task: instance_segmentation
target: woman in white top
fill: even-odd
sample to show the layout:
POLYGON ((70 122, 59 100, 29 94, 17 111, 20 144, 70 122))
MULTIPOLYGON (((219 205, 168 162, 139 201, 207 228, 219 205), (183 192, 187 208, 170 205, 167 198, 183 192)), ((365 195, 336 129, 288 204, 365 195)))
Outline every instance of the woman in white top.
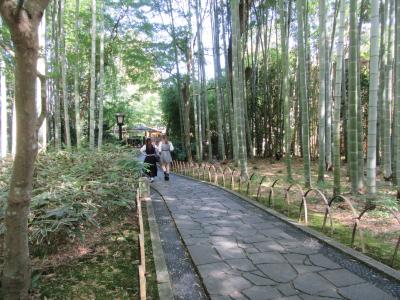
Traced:
POLYGON ((168 136, 164 135, 160 144, 159 145, 158 150, 160 154, 160 163, 164 172, 165 180, 168 181, 169 179, 170 165, 172 162, 171 151, 175 150, 172 144, 172 143, 168 141, 168 136))

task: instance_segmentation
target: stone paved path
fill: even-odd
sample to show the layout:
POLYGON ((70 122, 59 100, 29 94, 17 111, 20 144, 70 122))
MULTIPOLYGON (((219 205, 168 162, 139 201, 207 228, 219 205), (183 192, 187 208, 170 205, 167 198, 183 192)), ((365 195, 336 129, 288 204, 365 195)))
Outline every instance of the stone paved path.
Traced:
POLYGON ((169 211, 162 197, 157 192, 151 192, 151 199, 155 217, 158 225, 162 248, 164 252, 164 256, 169 273, 172 290, 175 300, 195 299, 202 300, 207 298, 199 277, 192 263, 185 247, 183 244, 175 226, 169 211))
POLYGON ((158 179, 152 185, 163 197, 194 263, 198 270, 211 299, 219 300, 236 299, 285 299, 289 300, 322 299, 356 299, 367 300, 400 299, 400 283, 386 279, 362 264, 349 258, 269 214, 237 197, 221 189, 180 177, 172 175, 170 183, 158 179))

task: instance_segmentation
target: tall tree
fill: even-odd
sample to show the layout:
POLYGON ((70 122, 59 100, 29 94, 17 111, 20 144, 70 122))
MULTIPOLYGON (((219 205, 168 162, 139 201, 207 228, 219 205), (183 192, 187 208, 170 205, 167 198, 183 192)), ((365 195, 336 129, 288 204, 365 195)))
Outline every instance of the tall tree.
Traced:
POLYGON ((244 123, 244 112, 243 75, 243 68, 239 67, 242 62, 242 53, 241 34, 239 10, 239 0, 232 0, 231 3, 232 33, 232 82, 233 92, 234 112, 234 116, 239 148, 238 155, 239 166, 241 170, 241 174, 244 178, 248 177, 247 163, 246 142, 244 123))
POLYGON ((219 12, 219 8, 217 0, 213 0, 211 3, 211 11, 213 12, 213 16, 211 17, 212 23, 213 51, 214 69, 215 83, 216 99, 217 121, 218 145, 218 152, 220 161, 225 159, 225 143, 223 126, 224 122, 223 109, 223 104, 224 100, 222 88, 221 86, 222 82, 222 76, 220 58, 220 47, 219 43, 220 35, 219 12))
MULTIPOLYGON (((226 7, 226 18, 222 18, 222 26, 223 46, 225 65, 226 90, 226 104, 228 117, 228 121, 230 132, 230 141, 231 155, 235 163, 239 162, 238 161, 238 146, 236 127, 234 124, 233 100, 232 89, 232 72, 228 53, 228 49, 226 40, 226 36, 229 36, 229 31, 228 27, 230 18, 230 9, 229 5, 225 5, 226 7)), ((223 0, 221 0, 220 4, 221 8, 223 8, 223 0)))
POLYGON ((305 5, 304 0, 298 0, 296 4, 297 8, 298 32, 298 53, 299 75, 300 106, 301 114, 301 120, 302 147, 304 163, 304 177, 305 185, 307 188, 311 187, 311 177, 310 156, 310 152, 309 147, 310 143, 309 132, 309 114, 308 107, 307 84, 307 78, 305 56, 304 26, 304 9, 305 5))
POLYGON ((201 135, 206 142, 207 148, 207 159, 210 160, 212 159, 212 150, 211 135, 209 117, 208 97, 207 93, 205 63, 206 65, 205 56, 203 41, 203 28, 202 21, 203 23, 202 13, 201 0, 195 0, 195 8, 197 33, 196 34, 197 40, 198 54, 198 58, 200 89, 200 96, 199 111, 200 111, 199 115, 201 119, 202 127, 201 135))
POLYGON ((79 149, 81 145, 81 128, 80 107, 79 83, 79 65, 77 62, 79 58, 79 34, 80 20, 79 16, 80 6, 80 0, 76 0, 75 5, 75 49, 76 61, 74 65, 74 101, 75 119, 76 141, 77 148, 79 149))
POLYGON ((343 57, 343 51, 345 24, 345 0, 340 0, 340 16, 338 32, 336 63, 335 89, 334 96, 335 101, 334 104, 333 132, 333 160, 334 182, 334 195, 338 195, 341 193, 340 164, 341 166, 340 135, 340 120, 342 97, 342 91, 343 57))
POLYGON ((97 16, 96 9, 96 0, 91 0, 92 16, 91 40, 91 50, 90 73, 90 102, 89 125, 89 146, 91 150, 95 150, 95 100, 96 78, 96 35, 97 37, 96 30, 96 20, 97 16))
MULTIPOLYGON (((268 76, 264 76, 264 82, 263 80, 264 88, 263 98, 264 106, 264 138, 265 142, 264 153, 264 157, 270 156, 272 152, 272 129, 271 131, 272 126, 271 115, 272 115, 270 107, 271 99, 272 98, 269 94, 268 76)), ((264 74, 268 75, 269 69, 269 53, 271 40, 272 30, 272 23, 274 19, 273 15, 270 19, 270 22, 268 22, 269 14, 268 8, 264 16, 264 22, 265 26, 264 30, 263 61, 264 68, 263 69, 264 74)), ((282 70, 282 75, 284 79, 284 76, 284 70, 282 70)), ((282 93, 284 90, 282 87, 282 93)), ((285 11, 287 10, 283 8, 285 11)))
POLYGON ((358 169, 359 165, 358 142, 357 118, 358 114, 358 104, 359 98, 357 84, 357 42, 358 38, 357 21, 357 0, 350 0, 350 30, 349 32, 350 36, 349 47, 350 51, 349 58, 349 124, 348 128, 349 140, 349 162, 350 174, 352 193, 354 194, 358 193, 359 183, 359 174, 358 169))
POLYGON ((381 26, 380 39, 379 67, 380 72, 379 76, 379 80, 378 103, 378 138, 377 145, 379 145, 377 150, 378 154, 376 155, 382 155, 382 160, 379 156, 379 161, 382 166, 383 152, 383 144, 384 129, 383 124, 384 120, 383 109, 384 89, 385 83, 385 78, 386 50, 387 32, 386 28, 388 11, 389 7, 389 0, 381 0, 380 17, 381 26))
POLYGON ((69 120, 69 104, 67 92, 67 60, 66 55, 65 26, 64 22, 65 8, 65 0, 59 0, 59 21, 60 43, 60 54, 61 74, 62 96, 63 102, 64 116, 64 120, 65 142, 68 150, 71 148, 70 123, 69 120))
POLYGON ((182 86, 182 82, 180 70, 179 66, 178 43, 178 39, 175 26, 175 21, 174 17, 172 4, 171 0, 168 0, 167 5, 168 3, 168 12, 170 19, 172 31, 171 35, 172 37, 175 65, 177 74, 176 75, 176 83, 178 92, 180 113, 180 118, 182 126, 181 135, 183 137, 184 147, 186 152, 187 158, 190 162, 191 158, 190 133, 189 118, 188 99, 185 99, 184 91, 182 86))
POLYGON ((189 39, 190 44, 188 48, 189 54, 190 73, 192 97, 193 109, 193 116, 195 136, 196 157, 196 161, 199 162, 201 161, 203 156, 202 154, 202 150, 201 135, 199 130, 198 101, 198 93, 196 81, 196 76, 194 56, 194 49, 195 39, 193 39, 192 16, 191 9, 192 11, 192 4, 191 0, 188 0, 188 17, 189 39))
POLYGON ((384 97, 382 101, 382 108, 383 120, 382 124, 383 130, 383 155, 382 159, 383 163, 383 175, 385 179, 391 178, 392 174, 392 151, 391 128, 393 96, 392 92, 393 74, 393 50, 392 52, 393 44, 393 29, 394 7, 394 0, 388 0, 390 3, 390 7, 388 17, 387 40, 387 46, 386 61, 384 66, 385 70, 383 93, 384 97))
POLYGON ((104 20, 104 0, 100 0, 100 11, 99 15, 100 23, 100 29, 99 27, 100 34, 99 57, 100 55, 99 70, 99 90, 98 103, 99 115, 98 120, 99 118, 98 125, 98 150, 101 150, 103 142, 103 112, 104 92, 105 88, 104 87, 104 39, 105 35, 104 20))
MULTIPOLYGON (((326 30, 326 44, 325 51, 326 53, 325 57, 326 61, 325 66, 325 78, 326 86, 325 90, 326 94, 325 100, 326 100, 325 108, 326 112, 325 119, 326 119, 325 130, 325 145, 326 167, 328 171, 332 170, 332 138, 333 124, 332 92, 332 86, 334 83, 334 79, 331 80, 332 68, 332 62, 331 64, 333 48, 335 38, 336 30, 337 18, 339 11, 340 4, 340 0, 335 0, 335 4, 333 14, 333 22, 331 30, 331 36, 329 40, 328 30, 326 30)), ((330 3, 328 0, 328 10, 330 3)))
POLYGON ((318 181, 320 183, 324 181, 325 161, 325 128, 326 122, 325 117, 326 111, 325 107, 326 101, 326 59, 326 13, 325 0, 319 0, 319 132, 318 136, 319 154, 318 181))
POLYGON ((356 44, 357 42, 356 51, 356 66, 357 88, 357 140, 358 138, 357 145, 358 149, 357 153, 358 157, 358 177, 357 175, 358 183, 358 191, 364 188, 364 130, 364 118, 362 106, 361 81, 361 44, 362 26, 366 18, 367 14, 367 5, 369 1, 365 0, 361 0, 360 7, 357 13, 359 12, 359 16, 358 23, 356 44))
POLYGON ((202 69, 203 64, 202 47, 201 40, 202 42, 201 33, 201 10, 199 6, 199 0, 195 0, 195 12, 196 32, 195 37, 196 35, 197 49, 197 73, 198 81, 199 85, 197 91, 198 91, 197 96, 198 125, 199 145, 199 152, 200 160, 203 160, 204 152, 203 147, 204 149, 205 129, 205 118, 204 107, 203 103, 206 98, 204 97, 205 93, 205 78, 204 80, 205 72, 203 67, 202 69))
POLYGON ((395 8, 396 14, 395 33, 396 39, 395 37, 396 44, 395 42, 396 47, 395 52, 396 69, 395 70, 396 74, 395 79, 396 77, 395 94, 396 97, 395 102, 395 134, 394 136, 396 148, 395 147, 396 152, 395 159, 396 166, 395 168, 396 174, 395 178, 396 182, 395 182, 397 189, 397 199, 400 199, 400 146, 399 148, 400 142, 399 143, 400 135, 400 76, 400 5, 398 1, 396 1, 395 8))
POLYGON ((23 6, 11 0, 2 0, 0 4, 0 12, 10 30, 12 40, 14 44, 16 61, 15 70, 15 102, 17 117, 17 138, 16 153, 13 168, 4 221, 6 228, 4 238, 4 259, 2 285, 4 299, 28 299, 28 290, 31 284, 28 242, 28 219, 32 188, 32 181, 34 166, 38 148, 37 143, 37 130, 41 125, 36 114, 36 104, 35 100, 38 50, 38 30, 44 11, 48 4, 48 0, 26 1, 23 6))
POLYGON ((376 152, 377 130, 377 113, 378 93, 379 71, 378 69, 379 65, 379 0, 371 0, 371 26, 370 49, 370 75, 369 94, 368 117, 368 139, 367 162, 367 184, 369 197, 372 199, 376 193, 376 158, 377 150, 376 152))
MULTIPOLYGON (((52 64, 53 70, 58 76, 60 72, 59 71, 60 63, 59 59, 60 43, 59 26, 57 26, 58 14, 59 14, 58 9, 58 0, 54 0, 52 4, 52 35, 54 47, 54 51, 52 57, 52 64)), ((61 111, 60 104, 59 81, 57 77, 53 82, 53 88, 54 112, 54 137, 56 151, 61 149, 61 111)))
POLYGON ((286 16, 287 7, 285 7, 285 0, 280 0, 279 2, 281 41, 282 65, 282 101, 284 105, 284 127, 285 137, 284 135, 285 143, 285 157, 287 168, 287 177, 288 181, 293 181, 292 174, 291 149, 291 138, 290 115, 290 109, 291 105, 289 97, 289 53, 288 36, 289 32, 288 30, 289 24, 287 14, 286 16))

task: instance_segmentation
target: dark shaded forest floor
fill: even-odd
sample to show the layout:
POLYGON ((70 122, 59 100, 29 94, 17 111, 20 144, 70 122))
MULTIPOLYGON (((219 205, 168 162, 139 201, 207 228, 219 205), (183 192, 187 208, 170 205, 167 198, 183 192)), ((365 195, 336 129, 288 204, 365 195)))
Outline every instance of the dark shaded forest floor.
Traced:
POLYGON ((33 286, 35 290, 35 298, 63 299, 67 298, 74 299, 135 299, 138 295, 138 254, 136 217, 134 211, 130 210, 122 210, 117 214, 110 215, 108 219, 99 227, 91 228, 85 232, 85 237, 74 244, 69 244, 61 248, 56 254, 33 260, 33 268, 36 270, 33 275, 33 286))

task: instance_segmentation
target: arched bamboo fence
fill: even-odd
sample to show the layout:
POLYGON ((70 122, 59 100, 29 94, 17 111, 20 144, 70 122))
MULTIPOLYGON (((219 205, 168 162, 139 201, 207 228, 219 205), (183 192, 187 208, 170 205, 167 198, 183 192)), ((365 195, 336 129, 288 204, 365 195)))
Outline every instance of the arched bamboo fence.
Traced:
MULTIPOLYGON (((263 185, 272 179, 267 176, 262 176, 258 183, 255 181, 258 177, 256 173, 251 174, 248 178, 243 178, 238 170, 227 166, 223 168, 210 163, 189 163, 175 160, 172 163, 173 170, 178 173, 209 182, 215 185, 221 185, 225 188, 229 187, 232 191, 244 192, 251 197, 252 195, 252 185, 257 184, 254 197, 256 201, 260 202, 263 194, 263 186, 266 190, 267 205, 272 208, 275 208, 274 197, 274 189, 276 189, 278 183, 283 182, 279 178, 272 181, 272 185, 263 185), (244 187, 247 190, 243 191, 244 187)), ((290 212, 289 208, 292 202, 292 197, 291 192, 295 192, 296 198, 300 203, 299 210, 299 217, 298 221, 301 222, 304 213, 304 224, 308 225, 309 221, 308 200, 312 195, 316 196, 318 201, 324 205, 324 218, 321 230, 324 231, 329 216, 330 233, 333 233, 333 220, 332 216, 333 204, 338 201, 344 203, 350 210, 353 216, 353 220, 351 242, 350 246, 354 248, 356 234, 359 233, 360 241, 361 251, 365 253, 365 242, 363 229, 360 225, 363 217, 367 212, 376 208, 376 206, 367 207, 358 213, 354 206, 348 198, 342 195, 337 195, 330 199, 321 191, 317 189, 309 189, 304 192, 302 187, 298 184, 289 184, 285 187, 283 184, 284 196, 284 200, 286 204, 286 211, 289 217, 290 212)), ((399 252, 400 244, 400 233, 392 256, 390 265, 393 266, 396 258, 399 252)), ((400 226, 400 217, 390 208, 379 206, 381 209, 385 209, 392 214, 400 226)))

